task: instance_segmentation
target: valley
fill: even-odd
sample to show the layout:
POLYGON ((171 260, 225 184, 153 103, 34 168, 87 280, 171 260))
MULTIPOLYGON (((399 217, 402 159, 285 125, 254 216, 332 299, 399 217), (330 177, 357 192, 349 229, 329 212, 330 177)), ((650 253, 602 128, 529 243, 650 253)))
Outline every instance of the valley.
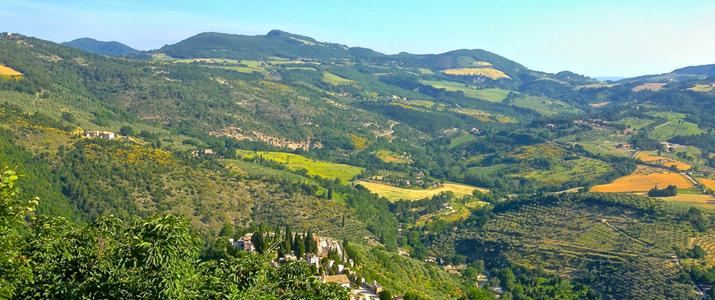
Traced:
MULTIPOLYGON (((255 36, 206 32, 154 50, 140 51, 124 45, 85 39, 60 44, 19 34, 0 34, 0 165, 4 170, 3 197, 29 206, 37 195, 37 205, 17 214, 17 239, 30 241, 17 250, 39 262, 27 265, 31 272, 48 275, 63 261, 58 251, 71 242, 90 254, 71 253, 72 265, 96 259, 118 274, 134 274, 127 287, 160 294, 141 278, 152 278, 190 294, 184 298, 252 297, 268 293, 277 299, 345 299, 349 289, 318 281, 319 276, 339 276, 353 290, 368 284, 411 299, 645 299, 658 298, 699 299, 703 288, 715 284, 715 195, 715 129, 713 73, 698 67, 605 82, 567 71, 553 73, 538 71, 486 50, 458 50, 437 54, 385 54, 369 49, 336 44, 278 30, 255 36), (112 256, 128 255, 150 267, 150 260, 137 256, 149 243, 167 251, 168 264, 192 274, 170 278, 147 269, 118 264, 102 255, 105 241, 112 256), (335 239, 348 253, 327 257, 320 273, 305 265, 310 249, 291 257, 296 237, 308 239, 308 232, 335 239), (229 244, 250 234, 261 237, 266 247, 246 253, 229 244), (227 284, 229 276, 260 273, 261 282, 227 284), (298 278, 290 288, 272 289, 272 283, 289 285, 287 278, 298 278), (16 175, 19 194, 4 184, 16 175), (216 292, 222 284, 234 290, 216 292)), ((56 291, 47 298, 73 298, 93 288, 115 291, 90 274, 67 267, 72 274, 42 284, 66 284, 72 292, 56 291)), ((15 299, 37 292, 28 279, 18 279, 15 299)), ((101 275, 121 283, 123 278, 91 269, 101 275)), ((183 274, 181 270, 165 269, 162 274, 183 274)))

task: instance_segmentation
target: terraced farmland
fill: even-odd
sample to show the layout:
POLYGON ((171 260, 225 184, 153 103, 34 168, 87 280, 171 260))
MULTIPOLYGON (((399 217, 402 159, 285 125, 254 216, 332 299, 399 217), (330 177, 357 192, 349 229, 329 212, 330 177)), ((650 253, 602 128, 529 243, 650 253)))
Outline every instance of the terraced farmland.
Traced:
POLYGON ((516 246, 512 258, 525 265, 541 267, 559 272, 558 267, 567 264, 575 265, 601 258, 618 261, 633 257, 644 256, 666 261, 674 253, 673 249, 687 247, 689 239, 695 233, 685 224, 664 221, 652 222, 639 219, 633 211, 615 207, 595 206, 585 203, 564 203, 552 205, 534 203, 501 213, 486 223, 484 239, 489 241, 502 242, 516 246))

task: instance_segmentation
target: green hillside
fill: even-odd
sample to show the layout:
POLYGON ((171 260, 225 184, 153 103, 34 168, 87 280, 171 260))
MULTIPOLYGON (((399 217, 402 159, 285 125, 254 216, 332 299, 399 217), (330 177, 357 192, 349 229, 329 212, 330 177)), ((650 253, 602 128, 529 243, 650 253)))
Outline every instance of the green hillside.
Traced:
POLYGON ((690 89, 708 83, 709 66, 686 67, 671 73, 605 82, 565 70, 555 74, 530 70, 521 64, 487 50, 458 50, 437 54, 384 54, 366 48, 350 47, 276 30, 262 36, 202 33, 154 51, 138 52, 92 40, 80 40, 64 45, 17 34, 0 34, 0 69, 23 74, 0 76, 0 190, 4 209, 0 209, 0 271, 0 294, 0 298, 130 298, 126 290, 142 291, 138 298, 195 298, 344 299, 347 290, 317 283, 318 275, 346 275, 352 290, 374 281, 395 296, 416 299, 606 299, 696 298, 697 285, 715 284, 714 216, 715 134, 714 94, 690 89), (345 252, 330 248, 316 265, 286 262, 316 252, 307 232, 349 246, 345 252), (640 194, 587 193, 594 185, 639 186, 640 194), (256 251, 235 250, 229 243, 249 234, 256 251), (687 182, 688 189, 667 188, 676 178, 687 182), (684 175, 667 165, 692 165, 684 175), (636 160, 640 153, 650 153, 655 160, 636 160))

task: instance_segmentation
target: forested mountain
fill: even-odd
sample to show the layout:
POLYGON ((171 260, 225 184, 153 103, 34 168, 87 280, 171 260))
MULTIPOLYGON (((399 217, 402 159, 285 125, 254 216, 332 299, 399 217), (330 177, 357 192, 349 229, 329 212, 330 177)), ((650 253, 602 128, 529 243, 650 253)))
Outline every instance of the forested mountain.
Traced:
POLYGON ((362 289, 414 299, 489 299, 499 295, 505 299, 696 298, 713 280, 715 149, 714 82, 709 66, 686 67, 666 74, 605 82, 567 71, 554 74, 537 71, 486 50, 457 50, 439 54, 383 54, 370 49, 317 41, 312 38, 275 30, 261 36, 203 33, 147 53, 81 38, 66 46, 17 34, 0 34, 0 65, 23 75, 0 78, 0 163, 3 167, 1 227, 0 298, 220 298, 319 299, 348 297, 348 290, 317 279, 322 275, 345 275, 353 292, 362 289), (310 260, 312 234, 330 238, 340 245, 315 263, 310 260), (257 249, 237 247, 248 236, 257 249))
POLYGON ((101 55, 116 56, 133 55, 137 55, 141 53, 141 51, 132 48, 128 46, 118 42, 114 41, 105 42, 96 40, 91 38, 81 38, 70 41, 62 43, 64 45, 83 50, 92 53, 101 55))

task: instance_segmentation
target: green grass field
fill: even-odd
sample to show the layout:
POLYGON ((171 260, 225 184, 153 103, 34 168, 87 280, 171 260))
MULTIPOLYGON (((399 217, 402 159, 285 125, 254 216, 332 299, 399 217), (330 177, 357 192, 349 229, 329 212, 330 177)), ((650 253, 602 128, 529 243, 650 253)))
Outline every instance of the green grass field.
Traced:
POLYGON ((412 160, 408 157, 403 156, 395 152, 389 150, 385 150, 383 149, 381 150, 377 150, 374 154, 376 157, 384 162, 388 163, 403 164, 411 164, 412 160))
POLYGON ((567 103, 554 99, 546 97, 525 95, 511 100, 511 103, 519 107, 531 109, 545 116, 552 116, 564 113, 571 113, 573 114, 582 112, 581 110, 567 103))
POLYGON ((339 179, 344 182, 349 182, 356 176, 364 171, 359 167, 343 164, 334 163, 316 160, 292 153, 260 151, 256 152, 252 151, 237 150, 238 156, 245 158, 254 158, 260 156, 267 160, 271 160, 284 165, 291 170, 306 170, 308 175, 313 176, 319 176, 328 179, 339 179))
POLYGON ((654 121, 652 120, 640 118, 633 117, 629 117, 621 120, 619 122, 630 127, 630 128, 637 129, 635 130, 640 129, 652 124, 654 121))
POLYGON ((470 87, 462 83, 442 80, 420 80, 421 83, 429 85, 435 88, 442 89, 453 92, 462 92, 467 97, 479 99, 494 102, 502 102, 508 95, 511 91, 502 89, 494 88, 478 89, 470 87))
POLYGON ((449 148, 455 148, 465 144, 473 142, 477 140, 476 136, 473 135, 473 134, 465 133, 451 140, 450 143, 449 148))
POLYGON ((666 141, 675 136, 682 135, 696 135, 705 132, 699 128, 697 124, 683 120, 686 116, 680 113, 666 112, 657 112, 651 114, 655 116, 666 119, 667 121, 656 126, 647 134, 652 138, 661 141, 666 141))
POLYGON ((520 177, 543 184, 550 185, 558 185, 566 183, 576 178, 583 179, 591 179, 595 180, 609 171, 611 171, 611 167, 605 162, 589 158, 578 158, 580 159, 570 160, 559 164, 555 164, 550 170, 535 170, 517 174, 515 174, 515 177, 520 177))
POLYGON ((329 84, 334 85, 345 85, 352 84, 355 82, 352 80, 346 79, 337 75, 333 74, 329 72, 323 72, 322 81, 329 84))

